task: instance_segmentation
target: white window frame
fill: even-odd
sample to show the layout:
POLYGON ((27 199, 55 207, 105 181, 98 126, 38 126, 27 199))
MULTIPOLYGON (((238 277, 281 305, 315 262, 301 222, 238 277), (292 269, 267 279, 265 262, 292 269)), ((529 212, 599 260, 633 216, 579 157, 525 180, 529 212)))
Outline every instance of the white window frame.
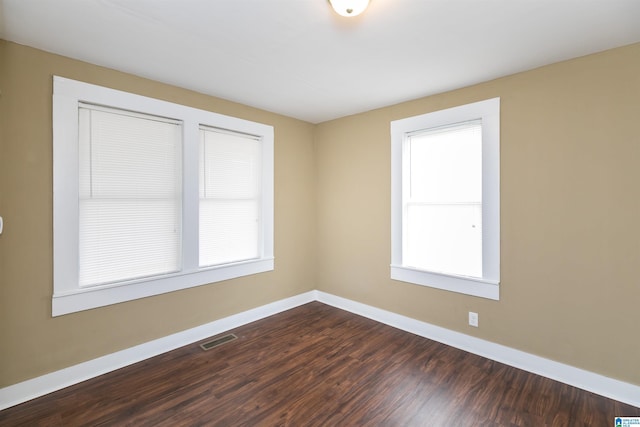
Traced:
POLYGON ((52 301, 52 315, 56 316, 245 276, 274 270, 273 238, 274 130, 271 126, 169 102, 55 76, 53 82, 53 181, 54 285, 52 301), (78 283, 78 113, 78 106, 80 102, 181 120, 183 127, 183 145, 182 268, 179 272, 160 276, 81 288, 78 283), (199 267, 198 251, 199 177, 198 157, 199 129, 201 125, 223 129, 259 137, 262 144, 262 174, 260 256, 256 259, 207 267, 199 267))
POLYGON ((499 301, 500 269, 500 98, 486 100, 394 121, 391 122, 391 227, 392 241, 390 274, 392 279, 499 301), (482 244, 483 266, 483 277, 479 278, 446 274, 423 270, 404 265, 403 260, 403 163, 405 155, 403 148, 409 135, 415 132, 468 121, 482 119, 482 204, 483 238, 482 244))

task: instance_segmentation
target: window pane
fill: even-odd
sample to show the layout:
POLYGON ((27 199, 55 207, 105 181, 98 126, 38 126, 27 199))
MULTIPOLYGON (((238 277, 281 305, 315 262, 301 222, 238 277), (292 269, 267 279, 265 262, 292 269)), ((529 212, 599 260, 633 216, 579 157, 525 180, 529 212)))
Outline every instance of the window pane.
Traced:
POLYGON ((478 203, 471 205, 409 205, 407 209, 406 234, 405 265, 429 271, 482 278, 482 207, 478 203))
POLYGON ((82 287, 169 273, 180 270, 181 221, 181 125, 151 116, 133 115, 115 110, 94 109, 82 107, 80 111, 79 165, 80 169, 79 192, 79 282, 82 287))
POLYGON ((410 197, 413 202, 417 200, 436 203, 467 202, 480 202, 482 198, 482 154, 481 125, 479 121, 475 121, 423 132, 411 136, 409 142, 410 164, 410 197))
POLYGON ((200 266, 207 266, 230 262, 255 258, 259 256, 257 243, 259 234, 258 221, 258 204, 256 200, 226 200, 204 199, 200 203, 200 266))
POLYGON ((261 185, 260 181, 261 147, 260 141, 250 136, 232 133, 221 130, 202 127, 200 133, 200 173, 199 248, 199 266, 211 266, 236 261, 258 258, 260 241, 260 216, 261 208, 260 197, 261 185))
POLYGON ((173 200, 89 199, 80 202, 80 283, 85 286, 151 276, 177 271, 179 267, 179 255, 177 250, 180 246, 179 236, 176 227, 179 222, 179 212, 173 200))

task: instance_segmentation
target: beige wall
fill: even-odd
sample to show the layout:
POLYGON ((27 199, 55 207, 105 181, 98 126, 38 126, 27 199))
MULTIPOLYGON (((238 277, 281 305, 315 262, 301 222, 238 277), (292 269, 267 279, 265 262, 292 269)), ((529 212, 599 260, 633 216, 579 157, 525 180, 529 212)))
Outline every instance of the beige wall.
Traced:
POLYGON ((640 193, 638 189, 640 180, 640 43, 465 88, 321 124, 316 131, 318 183, 318 289, 631 383, 640 385, 640 343, 638 339, 640 292, 640 193), (501 97, 501 301, 492 301, 390 280, 390 160, 389 121, 494 97, 501 97), (479 312, 479 329, 467 326, 467 311, 479 312))
POLYGON ((307 123, 28 48, 0 41, 0 214, 5 218, 6 230, 0 237, 0 388, 11 384, 315 288, 605 375, 640 385, 637 305, 640 300, 640 287, 634 270, 640 259, 640 200, 636 187, 640 179, 640 138, 635 130, 640 114, 640 44, 568 61, 471 87, 313 126, 307 123), (276 134, 275 199, 276 271, 51 319, 52 267, 51 75, 55 74, 274 125, 276 134), (500 301, 491 301, 390 280, 390 162, 389 121, 497 96, 502 98, 502 211, 502 286, 500 301), (466 325, 468 310, 480 314, 480 329, 466 325))
POLYGON ((5 231, 0 237, 0 388, 12 384, 268 303, 315 289, 315 182, 313 136, 314 126, 300 121, 39 51, 0 40, 0 213, 5 219, 5 231), (51 318, 52 272, 52 129, 51 110, 52 78, 54 74, 273 125, 275 129, 275 271, 55 318, 51 318))

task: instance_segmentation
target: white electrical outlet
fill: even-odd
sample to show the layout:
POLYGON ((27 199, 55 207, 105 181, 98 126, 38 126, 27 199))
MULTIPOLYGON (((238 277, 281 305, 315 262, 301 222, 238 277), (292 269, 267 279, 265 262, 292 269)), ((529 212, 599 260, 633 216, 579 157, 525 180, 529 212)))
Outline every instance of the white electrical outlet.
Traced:
POLYGON ((468 319, 469 325, 472 326, 477 327, 479 326, 479 322, 478 313, 473 312, 469 312, 468 319))

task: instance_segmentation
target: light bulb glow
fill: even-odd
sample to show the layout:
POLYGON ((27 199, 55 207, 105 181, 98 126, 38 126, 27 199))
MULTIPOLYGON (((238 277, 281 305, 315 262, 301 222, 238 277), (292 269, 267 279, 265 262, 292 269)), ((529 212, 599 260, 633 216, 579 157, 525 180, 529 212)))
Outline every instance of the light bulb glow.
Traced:
POLYGON ((347 17, 357 16, 365 10, 369 4, 369 0, 329 0, 329 1, 333 8, 339 15, 347 17))

